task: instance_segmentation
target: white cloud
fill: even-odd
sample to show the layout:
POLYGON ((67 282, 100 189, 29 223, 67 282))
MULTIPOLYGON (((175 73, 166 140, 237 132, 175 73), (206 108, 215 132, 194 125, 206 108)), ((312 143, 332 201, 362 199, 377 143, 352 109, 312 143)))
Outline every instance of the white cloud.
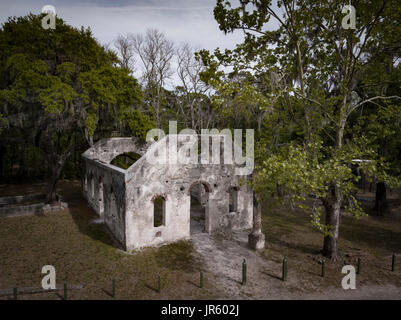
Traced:
POLYGON ((140 1, 117 1, 117 3, 100 1, 53 1, 53 3, 42 1, 21 1, 15 0, 8 3, 2 1, 0 5, 0 21, 5 22, 8 16, 21 16, 30 13, 40 13, 43 6, 50 3, 55 6, 58 15, 71 25, 78 27, 82 26, 91 27, 95 37, 102 43, 110 43, 119 34, 125 34, 129 32, 141 33, 150 28, 155 28, 165 33, 167 37, 177 43, 188 42, 197 47, 212 49, 217 47, 228 48, 233 48, 235 44, 241 41, 242 37, 240 33, 225 36, 219 29, 218 25, 213 16, 213 9, 214 1, 206 0, 193 1, 171 0, 166 1, 154 0, 150 2, 140 1), (129 3, 137 3, 127 5, 129 3))
MULTIPOLYGON (((69 24, 78 27, 90 27, 96 39, 103 44, 111 44, 118 34, 137 33, 143 33, 149 28, 157 29, 165 33, 168 38, 178 44, 186 42, 197 48, 203 48, 212 50, 218 47, 223 48, 232 48, 242 40, 242 33, 238 32, 226 35, 218 29, 218 25, 213 16, 213 11, 215 0, 157 0, 147 1, 143 0, 129 1, 120 0, 116 2, 96 0, 84 1, 72 0, 68 1, 56 0, 51 1, 17 0, 0 2, 0 22, 6 21, 8 16, 23 16, 31 12, 36 14, 40 13, 43 6, 49 4, 54 6, 58 15, 69 24)), ((175 84, 177 79, 172 79, 175 84)))

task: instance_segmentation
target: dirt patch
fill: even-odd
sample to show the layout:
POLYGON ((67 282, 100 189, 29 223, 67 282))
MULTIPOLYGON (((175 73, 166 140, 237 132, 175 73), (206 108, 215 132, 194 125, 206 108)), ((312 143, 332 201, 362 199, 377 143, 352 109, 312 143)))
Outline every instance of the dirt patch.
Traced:
POLYGON ((398 200, 398 205, 393 205, 390 214, 382 217, 368 216, 358 220, 345 216, 341 218, 339 246, 339 259, 335 262, 325 260, 325 276, 322 277, 322 262, 324 258, 320 253, 323 242, 323 236, 311 226, 308 216, 303 212, 284 206, 275 206, 271 203, 265 203, 263 207, 263 231, 266 236, 266 248, 259 252, 250 251, 247 247, 247 237, 250 231, 233 232, 233 239, 221 239, 203 234, 192 236, 195 249, 209 271, 213 271, 216 285, 232 298, 239 299, 401 299, 401 254, 399 246, 401 242, 401 204, 398 200), (350 264, 356 266, 358 257, 361 259, 361 274, 357 276, 357 290, 342 290, 341 281, 345 275, 341 273, 342 267, 350 264), (242 259, 247 261, 247 285, 241 285, 242 259), (282 261, 285 255, 288 261, 288 270, 287 281, 282 281, 282 261), (391 272, 392 253, 398 254, 396 270, 391 272))
POLYGON ((197 234, 192 237, 196 253, 200 255, 207 271, 213 274, 213 278, 215 285, 233 299, 365 299, 401 299, 401 273, 399 269, 395 272, 391 272, 387 265, 379 266, 365 262, 364 269, 357 277, 357 290, 344 290, 341 286, 342 277, 341 270, 343 264, 339 263, 326 262, 325 278, 321 277, 321 257, 314 255, 305 255, 303 259, 289 254, 288 258, 288 273, 286 281, 282 281, 282 257, 275 251, 279 248, 265 250, 261 252, 250 251, 247 247, 247 232, 235 232, 233 240, 224 240, 212 238, 204 234, 197 234), (247 270, 247 285, 242 285, 242 260, 246 258, 247 270), (380 266, 384 270, 379 270, 380 266))

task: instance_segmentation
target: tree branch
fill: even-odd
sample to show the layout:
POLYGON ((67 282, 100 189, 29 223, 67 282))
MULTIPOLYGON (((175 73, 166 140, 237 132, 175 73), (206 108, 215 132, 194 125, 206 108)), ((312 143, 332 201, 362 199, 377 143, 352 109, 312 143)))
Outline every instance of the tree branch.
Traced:
POLYGON ((382 99, 386 100, 391 99, 400 99, 401 101, 401 97, 399 96, 391 96, 387 97, 383 96, 376 96, 363 101, 354 106, 350 108, 347 114, 347 117, 356 109, 362 105, 366 103, 371 102, 375 100, 382 99))

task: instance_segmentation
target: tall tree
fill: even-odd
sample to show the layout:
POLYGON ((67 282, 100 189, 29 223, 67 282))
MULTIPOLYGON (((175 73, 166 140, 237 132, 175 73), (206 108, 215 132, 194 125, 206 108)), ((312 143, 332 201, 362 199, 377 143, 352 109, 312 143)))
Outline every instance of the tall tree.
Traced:
POLYGON ((136 114, 134 106, 140 99, 140 89, 137 81, 128 74, 129 70, 116 67, 118 60, 114 53, 106 50, 94 39, 90 30, 82 28, 79 30, 68 25, 61 19, 57 18, 56 29, 43 29, 41 25, 42 15, 31 14, 24 17, 9 18, 0 30, 0 94, 1 112, 7 121, 7 128, 1 132, 1 144, 20 142, 34 146, 43 152, 49 169, 47 202, 57 201, 56 186, 65 163, 75 146, 76 137, 85 137, 89 144, 93 144, 94 136, 99 123, 105 123, 103 115, 107 114, 108 119, 107 123, 116 126, 124 119, 133 118, 132 113, 136 114))
POLYGON ((150 98, 150 104, 154 111, 158 128, 161 126, 161 108, 164 90, 163 90, 167 80, 173 75, 172 62, 175 51, 173 42, 167 39, 163 33, 155 29, 148 29, 145 35, 139 34, 133 35, 129 35, 133 49, 139 59, 142 72, 141 78, 145 88, 146 98, 150 98))
POLYGON ((211 105, 208 95, 210 88, 201 78, 201 73, 204 68, 203 64, 199 60, 195 58, 195 51, 188 43, 184 43, 176 50, 177 64, 177 73, 180 84, 177 86, 175 91, 178 108, 186 126, 199 131, 204 128, 209 128, 213 121, 214 115, 214 111, 211 105))
POLYGON ((367 1, 363 0, 355 3, 357 28, 344 28, 342 22, 345 16, 342 12, 343 1, 337 0, 323 1, 313 0, 240 0, 238 5, 232 1, 217 0, 214 15, 222 31, 226 32, 244 31, 244 41, 233 50, 217 51, 212 55, 206 51, 201 52, 202 59, 211 72, 217 72, 222 64, 232 64, 234 72, 247 70, 253 74, 281 74, 286 80, 286 85, 277 92, 284 98, 290 96, 296 97, 303 106, 302 141, 296 140, 299 145, 285 147, 286 152, 278 151, 260 163, 259 174, 254 181, 266 190, 274 190, 278 181, 296 201, 305 200, 305 195, 313 193, 325 209, 325 222, 320 223, 320 213, 317 206, 311 207, 314 224, 324 232, 323 255, 333 259, 337 259, 337 241, 339 233, 340 210, 344 200, 348 199, 347 211, 360 216, 361 210, 353 195, 353 183, 355 179, 350 170, 353 157, 370 157, 369 168, 377 171, 377 164, 362 137, 356 137, 351 131, 347 131, 350 117, 367 104, 399 99, 398 95, 385 92, 380 77, 371 80, 377 94, 368 97, 360 94, 359 88, 367 74, 373 70, 379 74, 383 73, 379 66, 379 57, 388 54, 390 47, 392 55, 400 50, 398 37, 400 26, 401 11, 396 0, 367 1))
POLYGON ((135 63, 134 59, 135 53, 133 49, 131 41, 129 36, 118 35, 114 42, 114 45, 117 51, 117 55, 119 56, 120 62, 120 66, 129 70, 130 70, 132 74, 134 71, 134 67, 135 63))

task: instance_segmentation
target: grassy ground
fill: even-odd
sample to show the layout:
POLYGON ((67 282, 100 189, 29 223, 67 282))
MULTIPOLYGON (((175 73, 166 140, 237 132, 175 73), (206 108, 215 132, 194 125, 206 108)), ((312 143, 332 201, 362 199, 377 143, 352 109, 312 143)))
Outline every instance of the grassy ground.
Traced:
MULTIPOLYGON (((20 287, 39 287, 42 279, 41 267, 49 264, 56 267, 58 284, 65 282, 72 285, 84 284, 84 289, 69 292, 68 299, 110 299, 112 278, 116 279, 116 293, 118 299, 180 299, 273 298, 278 296, 298 298, 339 288, 342 279, 341 268, 344 264, 355 264, 358 257, 362 258, 362 271, 358 279, 358 286, 382 286, 391 285, 401 289, 401 205, 394 201, 391 213, 383 217, 370 216, 357 221, 348 217, 341 217, 339 248, 339 261, 326 263, 326 277, 320 278, 322 235, 311 227, 308 216, 303 213, 284 206, 273 207, 266 203, 263 208, 263 231, 266 235, 266 248, 255 255, 255 264, 250 259, 249 272, 249 283, 255 285, 242 288, 237 282, 231 291, 224 290, 224 282, 219 281, 220 275, 211 268, 206 268, 209 257, 195 253, 193 241, 183 241, 158 248, 149 248, 133 254, 127 254, 116 248, 112 239, 102 225, 91 222, 97 217, 80 195, 80 183, 76 181, 62 181, 59 186, 63 198, 69 205, 68 209, 43 215, 0 219, 0 289, 8 289, 16 285, 20 287), (288 259, 288 282, 281 282, 281 264, 284 254, 288 259), (398 253, 398 263, 396 272, 390 272, 392 252, 398 253), (199 289, 199 269, 204 271, 205 284, 203 289, 199 289), (160 293, 156 291, 158 273, 162 281, 162 289, 160 293), (239 296, 234 292, 242 290, 243 294, 239 296)), ((1 196, 40 192, 46 188, 44 184, 0 186, 1 196)), ((61 299, 60 293, 24 294, 20 299, 61 299)), ((242 256, 235 257, 236 252, 242 255, 247 252, 243 244, 240 252, 231 243, 230 254, 241 263, 242 256)), ((208 252, 208 256, 213 259, 213 252, 208 252)))
MULTIPOLYGON (((68 292, 69 299, 110 299, 112 279, 116 279, 116 294, 119 299, 202 299, 217 297, 218 291, 209 284, 205 274, 204 289, 198 288, 199 264, 192 255, 192 245, 190 241, 183 241, 157 248, 149 248, 135 254, 127 254, 115 248, 112 239, 101 224, 90 223, 96 216, 79 194, 79 182, 64 182, 60 184, 61 193, 70 205, 69 209, 40 216, 17 217, 0 220, 0 289, 11 288, 16 285, 20 287, 40 287, 42 278, 41 267, 50 264, 56 268, 58 284, 65 282, 72 285, 85 284, 85 289, 68 292), (161 293, 157 293, 157 275, 161 276, 161 293)), ((57 292, 40 294, 24 295, 23 299, 59 299, 57 292)), ((0 191, 9 195, 28 189, 37 192, 39 188, 31 186, 20 186, 16 188, 4 188, 0 191)))
MULTIPOLYGON (((293 290, 302 293, 311 293, 315 291, 323 292, 329 288, 339 288, 344 274, 341 273, 342 266, 351 264, 356 267, 358 256, 361 260, 361 273, 357 278, 358 286, 381 285, 393 285, 401 289, 401 208, 400 201, 392 201, 392 211, 383 217, 369 216, 358 219, 342 215, 340 222, 340 230, 338 246, 339 256, 337 262, 325 261, 326 270, 324 278, 320 277, 321 273, 321 262, 323 258, 320 253, 323 245, 323 239, 321 234, 311 226, 308 216, 303 212, 283 206, 279 207, 264 205, 263 232, 267 235, 266 248, 261 254, 265 259, 280 263, 285 255, 288 259, 289 277, 296 278, 295 282, 291 284, 293 290), (398 254, 398 264, 395 272, 391 272, 392 253, 398 254)), ((279 276, 279 272, 275 273, 279 276)))

